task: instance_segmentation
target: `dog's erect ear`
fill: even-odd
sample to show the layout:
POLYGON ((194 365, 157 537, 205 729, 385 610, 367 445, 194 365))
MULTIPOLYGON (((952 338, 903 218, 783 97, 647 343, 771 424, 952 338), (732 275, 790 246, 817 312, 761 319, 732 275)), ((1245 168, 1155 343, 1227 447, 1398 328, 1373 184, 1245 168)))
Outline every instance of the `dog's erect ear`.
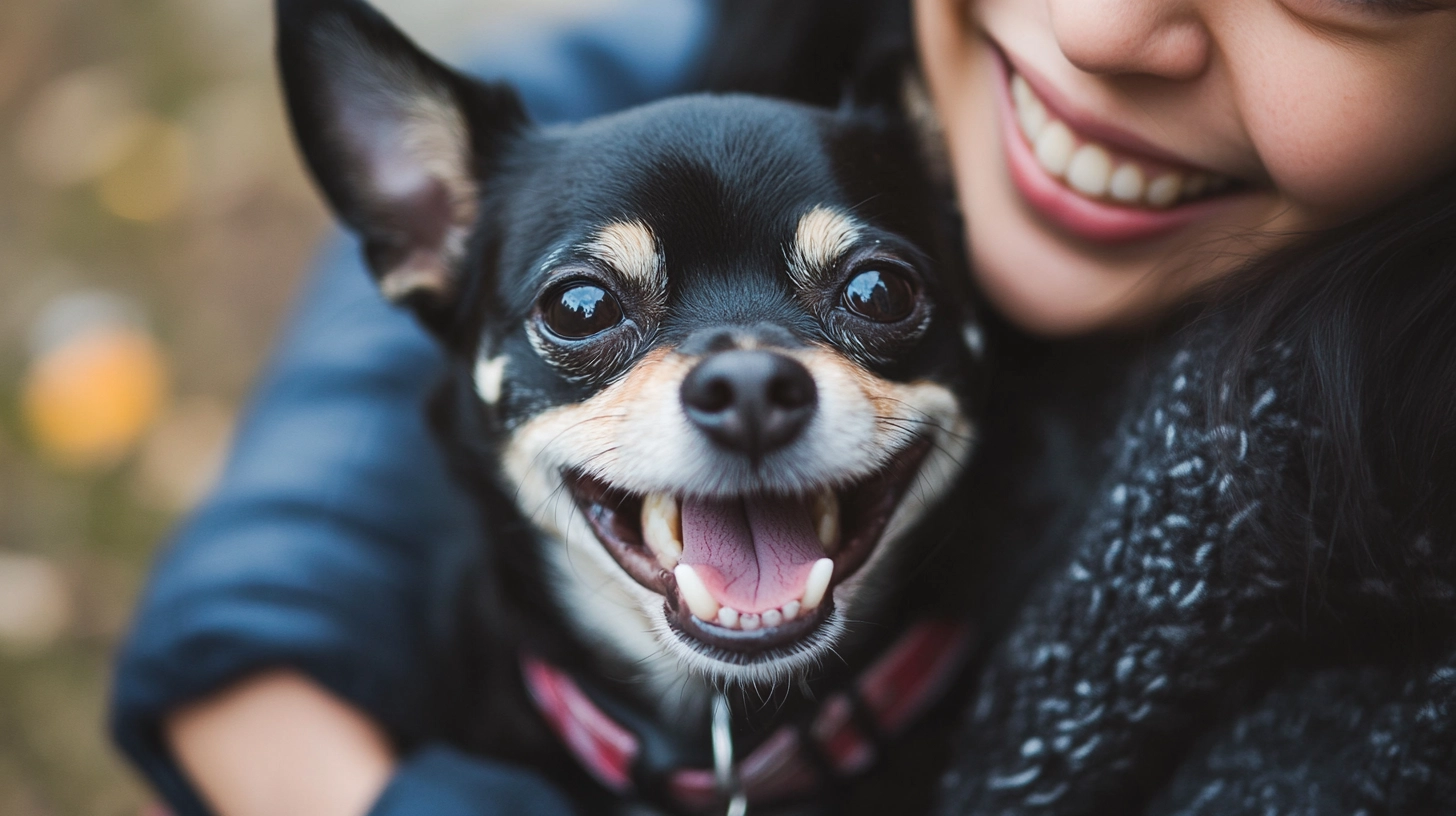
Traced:
POLYGON ((373 8, 357 0, 277 0, 278 57, 287 104, 297 141, 312 173, 339 217, 363 239, 367 259, 385 296, 412 305, 425 317, 450 303, 470 234, 476 223, 482 187, 503 151, 529 124, 522 105, 511 88, 468 80, 425 54, 373 8))

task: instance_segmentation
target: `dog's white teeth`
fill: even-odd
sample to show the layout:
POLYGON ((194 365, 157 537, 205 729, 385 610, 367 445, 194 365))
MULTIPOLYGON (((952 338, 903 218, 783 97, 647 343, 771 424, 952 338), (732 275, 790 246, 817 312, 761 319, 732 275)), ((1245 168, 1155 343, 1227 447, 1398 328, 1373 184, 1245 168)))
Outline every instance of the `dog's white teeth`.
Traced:
POLYGON ((799 601, 790 601, 781 609, 771 609, 758 613, 743 613, 726 606, 720 607, 717 614, 716 623, 724 628, 754 631, 763 628, 772 628, 794 619, 799 614, 801 606, 799 601))
POLYGON ((840 541, 840 510, 837 495, 833 489, 826 489, 813 497, 812 509, 818 537, 826 552, 832 555, 837 551, 840 541))
POLYGON ((678 564, 674 570, 679 590, 691 613, 704 622, 714 620, 719 614, 721 606, 713 597, 702 580, 689 564, 678 564))
POLYGON ((643 498, 641 521, 644 540, 664 569, 671 570, 676 569, 682 553, 680 507, 675 497, 661 493, 650 493, 643 498))
POLYGON ((812 567, 807 581, 801 603, 803 610, 811 610, 816 608, 822 601, 829 587, 835 563, 830 558, 820 558, 812 567))

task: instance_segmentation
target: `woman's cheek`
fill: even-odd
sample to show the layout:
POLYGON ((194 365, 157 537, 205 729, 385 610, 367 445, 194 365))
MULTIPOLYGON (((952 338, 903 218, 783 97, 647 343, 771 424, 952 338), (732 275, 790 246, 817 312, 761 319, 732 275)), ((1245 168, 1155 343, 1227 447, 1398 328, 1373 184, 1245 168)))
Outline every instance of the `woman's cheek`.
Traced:
POLYGON ((1434 55, 1423 61, 1376 53, 1332 48, 1325 44, 1308 50, 1282 49, 1276 58, 1263 60, 1257 75, 1243 77, 1245 126, 1280 197, 1309 215, 1312 227, 1334 222, 1379 205, 1456 165, 1456 82, 1456 55, 1434 55))

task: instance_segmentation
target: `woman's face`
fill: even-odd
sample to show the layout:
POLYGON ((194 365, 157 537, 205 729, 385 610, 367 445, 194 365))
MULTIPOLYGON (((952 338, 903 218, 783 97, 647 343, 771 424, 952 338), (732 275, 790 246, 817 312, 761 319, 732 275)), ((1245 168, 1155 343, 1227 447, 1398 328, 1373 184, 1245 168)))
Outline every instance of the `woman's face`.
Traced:
POLYGON ((1456 164, 1456 0, 913 0, 922 62, 946 136, 978 277, 991 298, 1011 318, 1030 331, 1061 335, 1134 325, 1166 312, 1200 285, 1300 231, 1327 226, 1379 205, 1456 164))

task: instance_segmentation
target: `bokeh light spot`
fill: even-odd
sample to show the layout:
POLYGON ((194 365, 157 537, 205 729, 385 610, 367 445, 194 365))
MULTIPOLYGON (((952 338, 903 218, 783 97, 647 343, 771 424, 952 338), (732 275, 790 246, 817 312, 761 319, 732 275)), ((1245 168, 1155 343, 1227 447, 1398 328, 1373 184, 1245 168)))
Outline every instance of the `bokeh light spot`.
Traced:
POLYGON ((122 458, 156 419, 164 400, 168 378, 163 354, 153 339, 142 330, 127 326, 109 326, 82 332, 36 359, 23 381, 22 406, 25 421, 38 448, 48 458, 62 466, 79 469, 95 469, 110 466, 122 458))
POLYGON ((63 633, 73 616, 73 605, 70 589, 63 573, 47 559, 35 556, 0 552, 0 645, 8 650, 31 650, 48 645, 63 633))
POLYGON ((124 158, 101 177, 97 191, 100 201, 109 212, 124 219, 143 222, 157 221, 173 214, 185 200, 190 181, 192 147, 190 134, 182 126, 159 120, 147 121, 133 148, 124 158))
POLYGON ((61 187, 87 181, 110 169, 134 148, 149 119, 134 106, 134 93, 124 74, 118 68, 99 66, 72 72, 50 81, 40 89, 20 120, 16 135, 16 150, 21 163, 33 178, 47 185, 61 187))

